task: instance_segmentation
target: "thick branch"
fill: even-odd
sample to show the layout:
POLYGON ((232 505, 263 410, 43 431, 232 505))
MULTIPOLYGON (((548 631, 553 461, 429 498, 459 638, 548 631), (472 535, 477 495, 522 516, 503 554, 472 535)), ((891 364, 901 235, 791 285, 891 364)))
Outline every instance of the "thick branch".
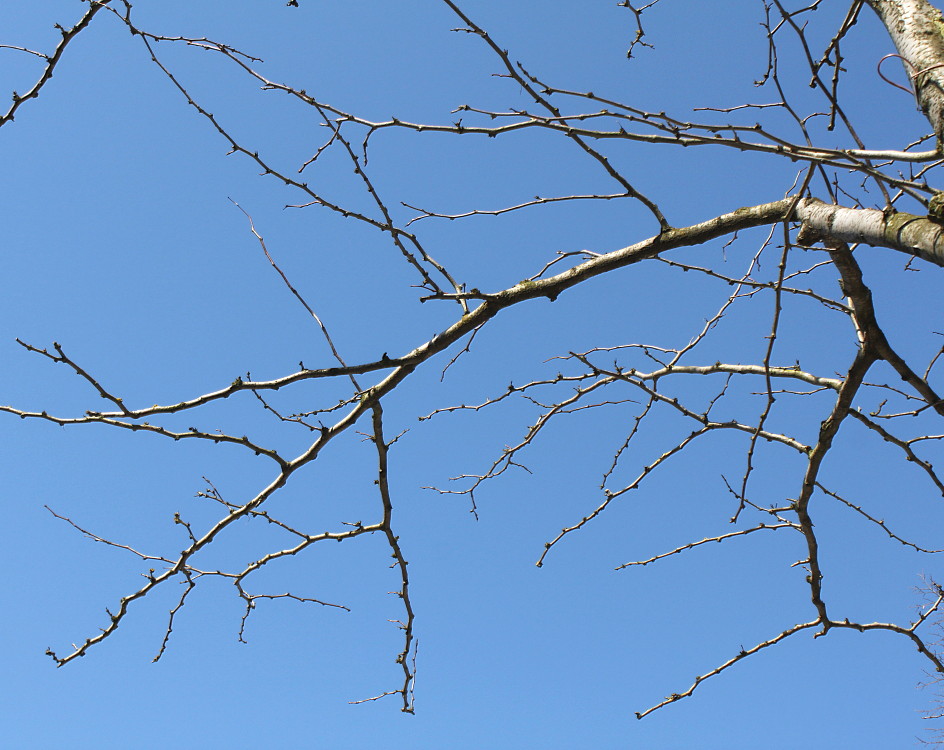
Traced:
POLYGON ((805 239, 824 239, 848 243, 859 243, 888 248, 919 257, 938 266, 944 266, 944 242, 941 225, 927 218, 899 212, 888 213, 872 209, 856 209, 827 204, 815 199, 804 199, 797 207, 797 218, 803 222, 808 231, 813 230, 812 237, 808 235, 805 239))

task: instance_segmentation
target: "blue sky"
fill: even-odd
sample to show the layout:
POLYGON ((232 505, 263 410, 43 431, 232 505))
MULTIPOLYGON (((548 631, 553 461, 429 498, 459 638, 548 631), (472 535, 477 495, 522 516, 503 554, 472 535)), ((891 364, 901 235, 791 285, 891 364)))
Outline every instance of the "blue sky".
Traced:
MULTIPOLYGON (((44 505, 96 534, 153 554, 175 555, 187 541, 174 512, 202 530, 219 511, 195 495, 210 481, 232 502, 244 502, 273 478, 271 465, 236 448, 84 426, 66 429, 0 414, 5 612, 0 629, 5 679, 3 743, 11 747, 613 748, 902 747, 920 733, 934 693, 915 689, 925 667, 912 645, 887 633, 802 635, 703 684, 692 697, 639 721, 633 716, 735 654, 813 615, 802 573, 800 538, 761 534, 616 573, 615 566, 728 530, 733 502, 720 477, 743 473, 744 440, 723 437, 692 450, 554 549, 541 569, 533 565, 548 541, 600 503, 598 485, 635 414, 633 404, 569 415, 523 457, 533 474, 511 471, 477 493, 478 521, 465 498, 424 489, 486 468, 504 445, 517 442, 536 412, 524 402, 417 421, 437 408, 480 402, 515 383, 554 375, 554 355, 631 342, 683 346, 728 295, 727 288, 653 264, 631 267, 571 290, 558 301, 525 303, 492 321, 444 378, 439 376, 457 348, 424 365, 385 402, 388 435, 409 429, 390 451, 397 532, 410 565, 418 645, 415 717, 401 714, 396 697, 361 706, 347 703, 398 687, 397 579, 379 535, 311 550, 259 575, 256 590, 293 592, 343 604, 351 610, 262 601, 237 642, 242 606, 227 583, 202 582, 179 615, 164 658, 152 665, 180 589, 175 582, 135 606, 114 636, 59 670, 45 654, 92 636, 147 570, 128 552, 92 542, 49 514, 44 505)), ((237 154, 189 107, 119 21, 103 13, 71 46, 50 84, 0 131, 6 281, 0 303, 0 403, 68 416, 103 407, 93 390, 65 368, 23 351, 15 337, 44 348, 54 342, 132 406, 174 402, 223 387, 248 371, 260 380, 331 362, 318 331, 269 266, 232 198, 251 214, 270 251, 325 322, 349 363, 404 353, 454 321, 446 303, 419 304, 415 278, 384 236, 319 208, 284 209, 301 199, 237 154)), ((220 1, 137 3, 136 22, 153 33, 213 38, 264 59, 261 72, 362 117, 450 123, 459 104, 502 110, 529 105, 478 38, 449 31, 459 23, 442 3, 220 1)), ((752 86, 767 61, 761 2, 662 2, 645 15, 650 48, 627 60, 633 16, 614 2, 477 2, 461 7, 545 81, 690 118, 692 108, 769 101, 770 92, 752 86)), ((369 173, 401 222, 414 216, 399 200, 446 213, 504 207, 534 196, 613 190, 603 173, 570 143, 545 133, 519 133, 493 139, 385 132, 374 135, 369 173)), ((559 250, 607 252, 655 234, 653 219, 631 203, 582 202, 452 222, 428 219, 412 225, 436 257, 471 286, 497 291, 533 274, 559 250)), ((795 179, 795 165, 726 151, 614 144, 606 153, 680 225, 783 196, 795 179)), ((940 561, 908 551, 836 503, 815 505, 833 616, 908 622, 920 601, 920 574, 941 575, 940 561)), ((291 172, 326 139, 315 113, 278 92, 264 92, 223 59, 163 42, 157 51, 199 100, 245 142, 291 172)), ((934 487, 856 424, 847 424, 825 475, 836 487, 918 543, 940 547, 941 509, 934 487)), ((349 433, 272 500, 270 511, 315 532, 377 517, 373 452, 358 435, 349 433)), ((893 48, 876 20, 866 10, 846 48, 848 110, 871 148, 901 148, 925 132, 913 102, 875 76, 875 63, 893 48)), ((935 270, 907 273, 890 251, 866 250, 860 256, 881 318, 903 352, 925 363, 938 347, 935 270)), ((800 302, 784 317, 779 357, 832 375, 854 352, 846 321, 800 302)), ((0 10, 0 42, 48 51, 88 6, 72 0, 8 0, 0 10)), ((295 455, 310 439, 262 411, 248 393, 166 422, 250 435, 295 455)), ((737 306, 713 339, 711 356, 748 363, 762 358, 770 300, 737 306)), ((202 561, 207 567, 243 564, 286 542, 265 525, 238 523, 202 561)), ((786 453, 761 445, 755 491, 765 504, 798 492, 802 465, 786 453)), ((329 154, 305 178, 339 202, 366 210, 366 198, 344 159, 329 154)), ((673 255, 738 273, 765 237, 762 230, 673 255)), ((673 444, 683 426, 669 419, 654 423, 622 469, 628 478, 673 444)), ((287 411, 322 407, 347 395, 346 384, 324 382, 271 396, 287 411)), ((24 92, 40 73, 39 58, 0 48, 0 87, 24 92)), ((778 424, 811 441, 830 401, 808 399, 777 414, 778 424)), ((812 17, 814 41, 826 43, 847 8, 828 2, 812 17)), ((808 97, 805 73, 787 74, 793 57, 785 48, 781 63, 799 102, 808 97)), ((809 282, 835 295, 834 272, 809 282)))

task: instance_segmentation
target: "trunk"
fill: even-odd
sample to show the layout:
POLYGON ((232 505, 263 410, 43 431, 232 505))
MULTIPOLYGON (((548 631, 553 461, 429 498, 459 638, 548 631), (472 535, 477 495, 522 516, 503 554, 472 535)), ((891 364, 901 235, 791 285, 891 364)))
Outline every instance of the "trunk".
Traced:
POLYGON ((916 93, 917 102, 931 124, 940 144, 944 133, 944 20, 940 11, 925 0, 866 0, 883 22, 904 62, 905 70, 916 93))

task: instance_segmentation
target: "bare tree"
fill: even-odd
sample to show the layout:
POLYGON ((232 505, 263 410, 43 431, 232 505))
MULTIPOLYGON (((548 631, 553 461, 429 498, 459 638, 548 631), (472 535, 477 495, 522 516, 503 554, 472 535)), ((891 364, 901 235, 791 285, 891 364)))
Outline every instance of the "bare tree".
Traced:
MULTIPOLYGON (((260 250, 319 331, 330 355, 268 380, 243 375, 210 391, 163 404, 131 403, 65 345, 19 341, 28 352, 71 370, 107 403, 73 417, 26 405, 0 407, 6 414, 68 426, 101 425, 179 440, 230 445, 269 461, 271 479, 233 499, 209 480, 200 497, 217 505, 216 521, 201 526, 177 515, 188 541, 183 551, 151 553, 103 536, 78 519, 51 512, 87 537, 138 556, 145 582, 115 603, 103 628, 64 651, 48 651, 56 665, 68 664, 112 636, 141 600, 171 581, 186 582, 157 655, 164 653, 179 612, 204 579, 231 582, 246 606, 242 626, 260 601, 275 597, 342 607, 301 593, 253 593, 253 575, 267 566, 318 546, 378 535, 385 538, 399 579, 401 645, 398 682, 376 697, 398 696, 404 711, 413 713, 416 641, 407 548, 401 539, 389 466, 403 425, 387 426, 384 408, 419 371, 433 371, 448 381, 475 352, 477 335, 530 301, 563 302, 574 289, 633 266, 656 266, 686 279, 697 276, 725 291, 716 309, 681 344, 672 332, 657 340, 602 341, 586 329, 582 348, 562 349, 553 361, 527 363, 532 374, 481 400, 412 402, 423 428, 429 421, 449 423, 451 413, 495 410, 522 401, 532 409, 529 423, 488 461, 432 491, 460 497, 476 515, 486 487, 524 464, 553 425, 580 411, 610 412, 629 427, 606 461, 597 496, 547 542, 535 561, 541 567, 578 529, 606 522, 606 511, 706 441, 736 437, 738 473, 726 472, 716 491, 729 498, 729 530, 669 546, 662 552, 618 567, 648 566, 675 555, 702 554, 710 542, 736 545, 747 536, 789 535, 800 542, 801 560, 789 562, 806 581, 810 607, 784 627, 699 674, 692 683, 636 712, 638 719, 694 693, 703 682, 800 633, 887 631, 915 646, 933 674, 944 672, 944 657, 924 632, 941 615, 944 589, 929 577, 928 599, 911 622, 860 621, 830 605, 829 572, 816 520, 819 507, 838 506, 920 556, 940 553, 939 542, 899 532, 865 498, 846 495, 842 478, 855 473, 854 445, 865 440, 883 441, 898 450, 902 472, 922 472, 929 494, 944 494, 944 482, 934 465, 944 408, 935 367, 944 347, 928 349, 937 322, 933 314, 908 324, 923 331, 920 347, 901 342, 882 320, 893 300, 873 297, 869 266, 900 258, 900 273, 944 265, 944 194, 933 187, 944 155, 944 19, 926 0, 851 0, 836 14, 837 2, 773 0, 757 6, 768 49, 756 83, 762 102, 712 102, 693 113, 639 107, 605 91, 562 89, 508 49, 457 2, 442 0, 458 28, 490 55, 509 107, 465 104, 435 119, 366 116, 301 86, 264 75, 261 59, 219 40, 178 35, 140 21, 130 0, 87 0, 88 8, 49 52, 10 43, 3 47, 38 59, 42 72, 32 85, 15 94, 0 124, 7 127, 39 96, 56 96, 50 79, 68 62, 71 46, 95 24, 116 24, 130 32, 160 74, 232 154, 293 195, 291 206, 318 208, 372 231, 400 258, 411 279, 409 304, 430 315, 437 333, 403 348, 395 341, 367 357, 351 357, 304 292, 305 282, 284 271, 248 206, 237 204, 260 250), (598 170, 600 189, 524 197, 509 205, 467 205, 455 211, 387 191, 370 167, 390 142, 407 135, 416 149, 452 137, 472 153, 497 139, 534 137, 572 150, 598 170), (518 270, 470 273, 433 228, 481 217, 542 212, 542 223, 556 210, 591 202, 628 215, 626 246, 595 251, 579 248, 549 251, 520 281, 507 278, 518 270), (212 56, 269 95, 278 94, 319 121, 325 139, 299 162, 269 155, 210 108, 173 63, 181 46, 212 56), (274 516, 270 502, 336 440, 352 433, 363 434, 374 450, 376 502, 372 518, 314 530, 274 516), (901 130, 900 142, 873 144, 854 122, 864 105, 845 92, 846 49, 863 15, 875 13, 898 52, 874 53, 875 85, 900 87, 902 113, 918 103, 926 132, 901 130), (700 204, 654 193, 637 161, 653 158, 682 185, 700 168, 691 153, 729 154, 732 168, 770 170, 769 194, 696 221, 680 221, 700 204), (249 399, 286 429, 311 436, 303 450, 288 453, 276 440, 181 424, 228 400, 249 399), (205 565, 202 558, 241 518, 279 528, 290 541, 233 570, 205 565), (340 197, 313 176, 320 165, 340 158, 354 171, 360 197, 340 197), (315 406, 288 407, 291 392, 313 382, 331 382, 330 396, 315 406), (737 315, 764 321, 765 332, 746 341, 737 315), (805 340, 829 331, 831 357, 815 354, 805 340), (764 472, 790 466, 784 490, 764 472)), ((633 22, 626 65, 662 54, 663 39, 653 49, 643 25, 654 5, 618 2, 633 22)), ((707 468, 696 484, 717 480, 707 468)), ((503 362, 488 365, 503 379, 503 362)))

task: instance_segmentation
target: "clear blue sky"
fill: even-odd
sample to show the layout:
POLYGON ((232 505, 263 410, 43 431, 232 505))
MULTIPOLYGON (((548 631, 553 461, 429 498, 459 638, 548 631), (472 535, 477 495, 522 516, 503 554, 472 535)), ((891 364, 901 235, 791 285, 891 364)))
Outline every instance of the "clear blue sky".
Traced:
MULTIPOLYGON (((703 279, 640 265, 584 285, 554 303, 530 302, 492 322, 440 383, 453 350, 422 368, 385 403, 389 435, 410 428, 390 452, 398 534, 410 564, 418 641, 415 717, 401 714, 397 698, 349 706, 349 702, 399 687, 396 579, 380 536, 314 549, 259 576, 255 589, 306 595, 347 605, 351 612, 283 601, 261 602, 238 643, 242 604, 225 582, 202 582, 178 617, 166 655, 151 664, 180 589, 175 582, 134 608, 115 635, 59 670, 45 654, 92 636, 147 570, 129 553, 92 542, 49 514, 44 504, 93 532, 152 554, 174 555, 187 543, 174 512, 204 530, 219 512, 195 496, 210 479, 231 502, 242 503, 272 479, 272 465, 239 449, 86 426, 69 429, 0 414, 4 611, 0 629, 4 691, 0 744, 12 748, 310 747, 315 748, 885 748, 910 746, 934 693, 915 689, 925 665, 910 644, 887 633, 802 635, 705 683, 692 697, 639 721, 633 716, 745 648, 813 615, 797 560, 806 555, 799 538, 762 534, 616 573, 615 566, 728 530, 733 503, 720 478, 743 472, 744 441, 724 438, 693 451, 555 549, 541 570, 533 565, 547 541, 600 503, 599 482, 634 415, 633 405, 570 415, 524 456, 533 474, 510 472, 479 493, 476 522, 465 498, 422 489, 485 469, 505 444, 515 444, 535 412, 524 404, 418 422, 416 417, 456 403, 478 403, 514 382, 554 375, 556 354, 636 341, 682 346, 729 293, 703 279)), ((75 42, 42 94, 0 130, 4 281, 0 304, 0 403, 73 417, 103 404, 79 377, 18 347, 15 336, 41 347, 55 342, 133 407, 174 402, 226 386, 238 375, 271 378, 332 361, 318 332, 266 262, 231 197, 251 213, 270 250, 324 320, 349 363, 404 353, 453 321, 452 308, 418 303, 415 280, 384 236, 318 208, 283 209, 302 200, 228 147, 151 63, 142 45, 116 20, 103 14, 75 42)), ((449 31, 460 23, 442 3, 302 0, 298 9, 275 0, 166 0, 136 5, 137 23, 154 33, 212 38, 264 59, 261 72, 363 117, 450 123, 461 104, 501 110, 529 105, 478 39, 449 31)), ((690 117, 692 108, 769 101, 772 92, 752 87, 767 60, 760 2, 664 0, 645 17, 652 49, 626 60, 633 16, 614 2, 469 2, 461 6, 544 81, 690 117)), ((531 132, 492 139, 385 132, 374 135, 370 175, 402 221, 413 215, 399 200, 448 213, 508 206, 535 196, 614 190, 601 170, 565 140, 531 132)), ((559 250, 610 251, 654 234, 652 219, 631 204, 610 202, 544 206, 503 217, 413 224, 434 254, 468 285, 496 291, 534 273, 559 250)), ((784 196, 794 179, 793 165, 724 151, 612 146, 607 153, 681 225, 784 196)), ((911 552, 841 507, 821 501, 815 509, 834 617, 906 622, 914 615, 921 573, 942 575, 940 562, 911 552)), ((201 102, 250 146, 292 172, 327 138, 314 113, 278 92, 263 92, 224 59, 165 43, 157 50, 201 102)), ((921 544, 940 547, 941 499, 923 477, 851 423, 826 475, 845 493, 921 544)), ((296 477, 269 509, 314 531, 377 518, 372 449, 352 433, 296 477)), ((847 51, 849 109, 871 148, 902 148, 927 128, 906 95, 880 82, 874 64, 893 47, 865 10, 847 51)), ((862 254, 879 313, 907 353, 926 360, 941 343, 927 312, 941 296, 937 272, 906 273, 887 250, 862 254)), ((784 324, 781 355, 831 374, 853 353, 845 322, 798 304, 784 324)), ((0 8, 0 42, 48 52, 88 6, 73 0, 6 0, 0 8)), ((245 394, 167 423, 247 434, 296 454, 309 434, 286 429, 245 394)), ((769 300, 732 315, 714 350, 720 358, 759 362, 769 324, 769 300)), ((240 565, 286 542, 271 529, 237 523, 201 561, 207 567, 240 565)), ((779 502, 799 491, 799 462, 765 446, 755 489, 762 502, 779 502)), ((305 178, 339 202, 368 207, 347 161, 331 155, 305 178)), ((39 58, 0 48, 0 91, 27 90, 42 69, 39 58)), ((344 384, 324 383, 271 397, 285 411, 317 408, 345 396, 344 384)), ((681 426, 668 420, 625 460, 627 478, 672 444, 681 426)), ((827 412, 828 400, 777 417, 809 441, 827 412)), ((820 47, 833 34, 846 4, 829 2, 814 15, 820 47)), ((729 253, 734 274, 764 238, 747 232, 729 253)), ((721 263, 721 242, 677 257, 721 263)), ((807 73, 791 82, 803 98, 807 73)), ((829 274, 814 281, 835 294, 829 274)))

